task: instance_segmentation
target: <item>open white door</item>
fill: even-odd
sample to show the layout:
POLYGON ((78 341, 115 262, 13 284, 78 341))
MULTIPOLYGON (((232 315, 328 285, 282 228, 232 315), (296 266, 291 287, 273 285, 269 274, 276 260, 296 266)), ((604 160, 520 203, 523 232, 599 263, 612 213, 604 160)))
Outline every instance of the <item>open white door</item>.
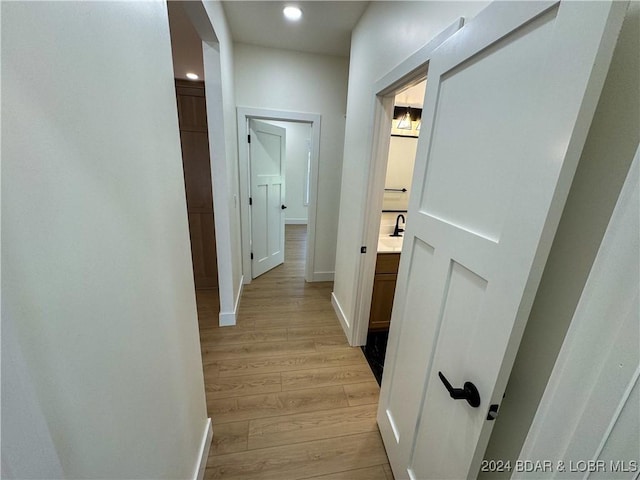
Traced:
POLYGON ((487 416, 491 407, 500 403, 597 102, 627 6, 617 2, 494 2, 440 47, 432 56, 401 263, 400 267, 378 413, 378 421, 396 479, 476 478, 493 423, 487 416), (452 398, 439 377, 440 371, 456 389, 471 381, 479 391, 479 407, 452 398))
POLYGON ((285 183, 285 157, 286 129, 252 119, 250 119, 250 157, 251 209, 251 226, 252 278, 255 278, 284 262, 284 227, 285 217, 284 213, 285 183))

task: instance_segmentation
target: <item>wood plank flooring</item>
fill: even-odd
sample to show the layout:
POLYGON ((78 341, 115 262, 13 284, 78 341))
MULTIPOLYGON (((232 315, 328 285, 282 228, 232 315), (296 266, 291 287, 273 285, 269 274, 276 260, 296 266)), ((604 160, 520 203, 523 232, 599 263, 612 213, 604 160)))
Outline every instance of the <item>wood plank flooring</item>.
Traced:
POLYGON ((217 328, 218 307, 217 292, 197 291, 197 301, 208 413, 213 422, 213 440, 205 474, 205 479, 230 479, 293 480, 300 479, 345 480, 394 480, 375 421, 379 388, 360 349, 349 347, 330 303, 331 282, 305 284, 304 269, 306 226, 288 225, 286 229, 285 263, 255 280, 244 288, 236 327, 217 328))

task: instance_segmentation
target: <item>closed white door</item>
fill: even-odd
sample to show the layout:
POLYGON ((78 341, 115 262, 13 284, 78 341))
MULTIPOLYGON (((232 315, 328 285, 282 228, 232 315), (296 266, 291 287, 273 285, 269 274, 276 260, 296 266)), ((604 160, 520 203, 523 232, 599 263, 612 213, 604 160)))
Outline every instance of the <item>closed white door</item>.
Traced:
POLYGON ((378 421, 396 479, 451 479, 475 478, 494 422, 487 416, 492 405, 499 406, 609 64, 627 5, 616 2, 495 2, 437 49, 430 62, 423 118, 381 392, 378 421), (479 393, 479 407, 451 396, 438 372, 455 388, 462 389, 466 381, 473 383, 479 393))
POLYGON ((250 126, 251 237, 252 267, 252 279, 259 276, 284 262, 284 227, 285 217, 284 213, 285 185, 285 155, 286 129, 256 120, 250 119, 250 126))

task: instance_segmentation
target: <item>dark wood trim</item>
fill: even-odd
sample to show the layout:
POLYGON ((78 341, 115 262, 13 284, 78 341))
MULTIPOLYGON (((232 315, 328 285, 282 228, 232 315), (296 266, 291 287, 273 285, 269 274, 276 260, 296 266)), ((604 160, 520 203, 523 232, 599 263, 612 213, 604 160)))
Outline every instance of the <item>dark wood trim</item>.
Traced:
POLYGON ((174 79, 177 93, 181 95, 197 96, 204 97, 205 95, 205 86, 203 81, 192 81, 180 79, 174 79))

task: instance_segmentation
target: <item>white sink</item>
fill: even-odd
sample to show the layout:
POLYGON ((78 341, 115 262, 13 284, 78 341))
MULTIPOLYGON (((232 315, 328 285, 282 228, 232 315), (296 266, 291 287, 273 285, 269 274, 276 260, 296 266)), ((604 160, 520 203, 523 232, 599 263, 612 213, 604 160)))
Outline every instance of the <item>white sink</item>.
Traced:
POLYGON ((402 248, 403 241, 403 237, 392 237, 388 235, 380 235, 378 242, 378 252, 401 252, 402 248))

